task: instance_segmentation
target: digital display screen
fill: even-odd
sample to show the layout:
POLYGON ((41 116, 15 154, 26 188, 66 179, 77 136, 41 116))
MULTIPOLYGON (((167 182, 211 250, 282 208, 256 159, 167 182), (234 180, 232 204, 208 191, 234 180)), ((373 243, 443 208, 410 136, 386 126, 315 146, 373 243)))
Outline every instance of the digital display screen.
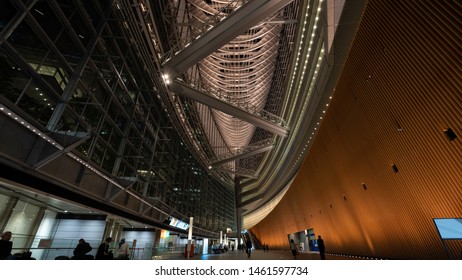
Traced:
POLYGON ((434 219, 435 224, 437 228, 442 239, 462 239, 462 218, 458 219, 454 218, 445 218, 443 219, 434 219))
POLYGON ((185 223, 186 222, 179 221, 176 226, 178 228, 180 228, 186 230, 189 228, 189 224, 185 223))
POLYGON ((189 229, 189 224, 181 221, 182 220, 175 219, 177 218, 170 217, 170 221, 169 225, 175 227, 186 230, 189 229))
POLYGON ((172 217, 170 220, 170 224, 168 225, 176 227, 178 222, 178 220, 177 219, 172 217))

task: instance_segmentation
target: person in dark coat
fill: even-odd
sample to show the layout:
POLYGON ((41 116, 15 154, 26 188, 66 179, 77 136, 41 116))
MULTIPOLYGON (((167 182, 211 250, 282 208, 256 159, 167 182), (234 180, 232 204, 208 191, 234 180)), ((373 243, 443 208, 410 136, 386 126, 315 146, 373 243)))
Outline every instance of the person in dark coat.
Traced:
POLYGON ((96 254, 95 259, 100 260, 108 260, 113 259, 113 253, 109 251, 109 246, 112 241, 112 239, 111 237, 107 237, 103 243, 99 246, 96 254))
POLYGON ((297 256, 298 250, 297 245, 295 243, 293 239, 291 239, 290 242, 290 249, 294 258, 295 260, 296 258, 296 254, 297 256))
POLYGON ((89 259, 93 259, 93 256, 86 254, 88 253, 93 249, 90 245, 90 244, 85 241, 84 239, 80 239, 78 244, 74 250, 74 255, 72 259, 80 260, 89 259))
POLYGON ((320 252, 320 256, 322 260, 325 260, 325 247, 324 242, 320 235, 319 234, 317 241, 318 247, 320 252))
POLYGON ((250 239, 249 237, 246 241, 246 251, 249 258, 250 258, 251 254, 252 244, 250 239))
POLYGON ((6 259, 10 256, 11 256, 12 247, 13 243, 10 240, 12 236, 12 234, 10 231, 6 231, 1 235, 0 244, 0 260, 2 260, 6 259))

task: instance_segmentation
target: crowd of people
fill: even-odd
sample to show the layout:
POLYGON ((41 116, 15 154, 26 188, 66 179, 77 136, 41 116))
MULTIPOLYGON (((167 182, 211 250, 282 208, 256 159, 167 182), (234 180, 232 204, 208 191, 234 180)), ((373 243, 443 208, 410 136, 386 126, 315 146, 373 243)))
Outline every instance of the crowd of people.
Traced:
MULTIPOLYGON (((59 256, 55 259, 91 260, 93 259, 100 260, 110 260, 114 259, 127 260, 130 258, 130 247, 123 237, 117 245, 115 254, 110 249, 110 245, 113 239, 111 237, 107 237, 99 246, 95 256, 90 254, 93 249, 91 245, 83 238, 78 240, 78 244, 73 251, 73 256, 70 257, 66 256, 59 256)), ((30 260, 34 259, 30 251, 12 254, 13 244, 11 240, 12 235, 12 231, 6 231, 2 233, 0 241, 0 260, 30 260)))

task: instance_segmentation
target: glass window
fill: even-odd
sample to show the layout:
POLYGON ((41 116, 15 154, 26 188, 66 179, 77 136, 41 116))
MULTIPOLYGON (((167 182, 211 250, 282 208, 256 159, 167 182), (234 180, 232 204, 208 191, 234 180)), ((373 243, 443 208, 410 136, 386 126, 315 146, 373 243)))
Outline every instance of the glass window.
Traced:
POLYGON ((70 17, 69 21, 74 30, 84 46, 86 46, 90 40, 91 38, 91 34, 88 29, 86 25, 82 19, 80 14, 76 12, 70 17))
POLYGON ((35 63, 29 63, 30 66, 35 69, 38 74, 60 95, 62 94, 64 89, 68 83, 68 78, 63 69, 59 68, 55 66, 47 65, 45 64, 39 65, 35 63))
POLYGON ((68 112, 69 108, 66 108, 65 112, 64 113, 61 117, 56 128, 54 129, 57 131, 66 132, 70 131, 71 132, 77 131, 78 124, 74 117, 73 117, 71 113, 68 112))
POLYGON ((125 118, 123 114, 116 104, 111 104, 108 109, 108 112, 107 112, 111 118, 115 123, 118 128, 122 131, 124 131, 127 122, 127 118, 125 118))
POLYGON ((117 175, 121 177, 129 177, 134 175, 135 173, 135 171, 125 163, 122 163, 119 168, 117 175))
POLYGON ((110 123, 108 121, 104 121, 100 131, 99 133, 101 137, 102 138, 106 141, 109 142, 109 140, 111 136, 112 131, 112 127, 110 123))
POLYGON ((137 183, 135 183, 132 189, 136 192, 140 194, 143 194, 144 184, 145 184, 143 180, 138 180, 137 183))
POLYGON ((106 148, 104 144, 99 141, 96 141, 93 152, 92 151, 91 160, 94 162, 98 165, 101 165, 102 162, 105 154, 106 148))
POLYGON ((10 1, 3 0, 5 1, 1 1, 0 8, 0 32, 4 30, 5 28, 14 17, 15 16, 17 12, 15 8, 8 2, 10 1))
POLYGON ((43 30, 47 33, 48 37, 53 41, 57 38, 59 33, 62 32, 64 26, 58 19, 55 14, 50 7, 47 1, 38 1, 30 11, 31 14, 36 20, 43 30))
POLYGON ((14 31, 8 39, 8 40, 13 46, 17 47, 16 49, 27 61, 31 61, 40 62, 46 54, 47 50, 46 46, 42 42, 37 36, 35 32, 29 27, 25 21, 22 21, 14 31))
POLYGON ((136 157, 138 156, 136 152, 131 148, 128 146, 126 146, 124 152, 124 158, 131 166, 135 167, 136 165, 136 157))
POLYGON ((103 16, 101 12, 101 8, 100 10, 99 8, 100 5, 103 11, 106 7, 104 5, 110 4, 110 1, 106 2, 102 1, 96 1, 98 2, 92 1, 82 1, 82 2, 85 7, 85 11, 87 12, 90 19, 95 30, 100 22, 100 19, 104 17, 103 16))
POLYGON ((79 145, 76 149, 78 151, 84 155, 86 157, 88 157, 89 153, 90 145, 92 141, 92 138, 90 138, 83 143, 79 145))
MULTIPOLYGON (((10 231, 13 233, 13 237, 11 241, 13 242, 13 248, 23 248, 26 244, 30 232, 34 224, 37 214, 40 208, 23 201, 18 201, 12 213, 10 218, 6 224, 5 231, 10 231)), ((12 253, 18 252, 22 252, 22 250, 17 251, 13 250, 12 253)))
POLYGON ((92 129, 96 129, 97 128, 101 118, 102 113, 99 106, 91 104, 89 104, 85 106, 85 109, 82 115, 83 115, 86 121, 86 122, 90 124, 92 129))
MULTIPOLYGON (((116 74, 114 74, 109 66, 108 61, 93 60, 93 62, 97 68, 101 75, 109 86, 112 89, 117 81, 116 74)), ((94 77, 95 75, 93 74, 89 74, 94 77)))
POLYGON ((103 162, 101 166, 106 170, 111 173, 116 159, 116 155, 108 148, 105 153, 103 162))
POLYGON ((5 57, 0 55, 0 91, 1 95, 9 99, 11 102, 16 103, 21 93, 26 86, 30 80, 30 77, 23 72, 21 68, 17 67, 14 63, 5 57))
POLYGON ((120 143, 122 139, 122 136, 115 130, 113 130, 110 140, 110 144, 114 150, 118 150, 119 148, 120 143))
POLYGON ((26 88, 25 87, 24 94, 19 98, 18 106, 26 112, 33 117, 41 124, 45 126, 47 125, 50 118, 57 103, 49 97, 46 92, 33 82, 30 82, 26 88))
POLYGON ((70 101, 69 99, 69 104, 71 107, 77 114, 82 115, 87 105, 87 104, 92 102, 91 97, 87 92, 77 88, 72 95, 70 101))
POLYGON ((64 56, 70 61, 74 61, 76 57, 78 57, 76 58, 82 57, 83 53, 82 52, 71 39, 67 33, 66 32, 62 32, 58 37, 56 43, 55 43, 57 47, 64 56))
POLYGON ((109 94, 105 92, 105 90, 102 86, 99 81, 98 74, 96 74, 88 68, 86 68, 84 72, 81 80, 84 85, 98 102, 102 105, 104 106, 106 102, 106 101, 110 95, 109 94))
POLYGON ((71 18, 76 11, 77 9, 73 2, 75 1, 71 0, 59 0, 61 1, 57 1, 57 2, 59 5, 66 18, 71 18))
POLYGON ((57 214, 56 212, 49 210, 45 210, 45 212, 33 242, 31 248, 34 248, 33 253, 33 257, 39 259, 43 259, 44 254, 49 250, 45 249, 35 249, 39 247, 39 244, 42 239, 50 239, 52 236, 55 224, 57 220, 55 219, 57 214))

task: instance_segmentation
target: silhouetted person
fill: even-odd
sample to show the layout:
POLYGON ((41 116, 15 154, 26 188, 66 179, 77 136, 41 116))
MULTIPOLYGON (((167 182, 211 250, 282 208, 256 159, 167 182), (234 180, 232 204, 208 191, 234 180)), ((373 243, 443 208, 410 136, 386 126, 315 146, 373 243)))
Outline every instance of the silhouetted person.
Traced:
POLYGON ((84 239, 79 239, 79 242, 75 249, 73 253, 74 255, 72 259, 79 260, 89 259, 93 259, 93 256, 86 254, 89 253, 93 248, 89 245, 91 244, 87 243, 84 239))
POLYGON ((0 260, 3 260, 11 256, 12 247, 13 243, 10 240, 12 236, 12 234, 10 231, 6 231, 1 235, 0 244, 0 260))
POLYGON ((290 241, 290 249, 294 258, 295 259, 296 259, 297 251, 297 246, 292 238, 290 241))
POLYGON ((36 260, 36 259, 32 257, 32 252, 28 251, 27 251, 20 253, 16 253, 12 256, 11 256, 6 259, 17 260, 36 260))
POLYGON ((322 260, 325 260, 325 247, 324 242, 320 235, 318 235, 318 237, 317 242, 320 253, 320 256, 322 260))
POLYGON ((111 237, 107 237, 103 243, 99 246, 96 254, 95 259, 100 260, 109 260, 113 259, 113 253, 109 251, 109 246, 112 239, 111 237))
POLYGON ((246 251, 249 258, 250 258, 251 254, 252 244, 250 239, 249 237, 246 241, 246 251))

